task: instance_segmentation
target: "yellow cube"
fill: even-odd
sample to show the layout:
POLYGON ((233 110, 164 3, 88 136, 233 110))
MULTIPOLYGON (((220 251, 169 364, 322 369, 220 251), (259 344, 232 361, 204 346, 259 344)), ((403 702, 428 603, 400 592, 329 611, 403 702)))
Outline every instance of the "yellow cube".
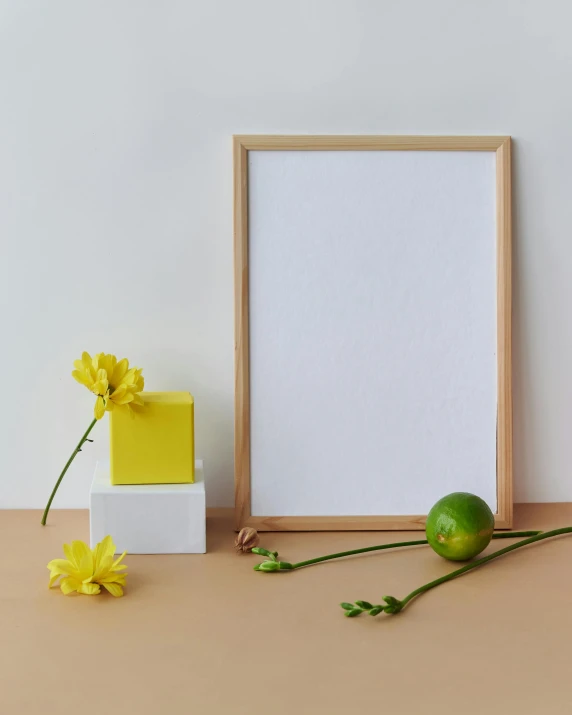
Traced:
POLYGON ((189 392, 141 392, 146 408, 132 416, 123 410, 116 409, 110 412, 110 472, 111 484, 193 483, 195 462, 194 447, 194 401, 189 392))

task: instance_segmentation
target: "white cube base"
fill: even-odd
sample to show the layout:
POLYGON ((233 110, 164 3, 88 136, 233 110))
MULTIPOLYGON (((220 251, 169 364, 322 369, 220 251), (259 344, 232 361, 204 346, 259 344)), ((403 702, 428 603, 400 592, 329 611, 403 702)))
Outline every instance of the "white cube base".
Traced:
POLYGON ((90 538, 92 547, 109 534, 114 540, 118 553, 125 551, 132 554, 206 553, 206 508, 203 461, 198 459, 195 463, 195 484, 114 485, 110 485, 109 466, 107 461, 97 463, 90 493, 90 538))

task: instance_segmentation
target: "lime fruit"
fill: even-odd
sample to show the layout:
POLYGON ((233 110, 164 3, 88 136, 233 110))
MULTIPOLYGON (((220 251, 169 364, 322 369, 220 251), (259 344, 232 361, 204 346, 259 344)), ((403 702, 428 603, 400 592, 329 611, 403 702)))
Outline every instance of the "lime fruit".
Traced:
POLYGON ((491 510, 484 500, 473 494, 461 492, 455 492, 442 498, 431 508, 426 521, 426 534, 428 542, 435 552, 444 558, 454 561, 460 561, 469 560, 484 550, 490 542, 494 529, 494 517, 491 510))

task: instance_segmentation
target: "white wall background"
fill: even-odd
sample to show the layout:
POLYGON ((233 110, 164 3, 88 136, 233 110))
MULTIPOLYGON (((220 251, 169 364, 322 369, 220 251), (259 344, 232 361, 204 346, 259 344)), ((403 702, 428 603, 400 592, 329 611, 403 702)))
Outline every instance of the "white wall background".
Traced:
MULTIPOLYGON (((148 0, 0 0, 0 398, 0 507, 42 507, 65 460, 91 418, 92 396, 70 378, 71 363, 83 350, 116 352, 143 367, 149 389, 190 389, 197 399, 197 451, 207 461, 210 505, 232 503, 233 375, 232 197, 231 134, 236 133, 349 133, 510 134, 514 137, 515 277, 514 297, 515 481, 517 502, 572 500, 570 466, 572 418, 572 279, 572 93, 571 4, 565 0, 400 0, 289 0, 152 1, 148 0)), ((106 452, 106 423, 97 426, 96 443, 78 456, 53 506, 85 507, 95 457, 106 452)))

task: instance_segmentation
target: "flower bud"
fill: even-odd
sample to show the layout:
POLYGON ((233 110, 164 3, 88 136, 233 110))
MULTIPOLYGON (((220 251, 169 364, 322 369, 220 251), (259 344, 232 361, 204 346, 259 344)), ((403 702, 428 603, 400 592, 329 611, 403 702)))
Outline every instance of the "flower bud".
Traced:
POLYGON ((385 613, 390 614, 395 614, 401 611, 401 606, 386 606, 384 609, 385 613))
POLYGON ((399 606, 401 605, 401 601, 400 601, 394 597, 390 596, 384 596, 383 599, 389 606, 399 606))
POLYGON ((277 560, 278 552, 271 552, 265 548, 259 547, 253 547, 251 552, 260 555, 265 556, 269 559, 275 561, 277 560))
POLYGON ((377 616, 380 613, 384 611, 384 607, 380 605, 378 605, 369 610, 369 615, 373 616, 377 616))
POLYGON ((273 561, 266 561, 259 564, 256 570, 269 572, 276 571, 280 570, 280 563, 273 561))
POLYGON ((350 610, 345 610, 345 615, 348 617, 355 617, 360 615, 363 611, 361 608, 354 608, 350 610))
POLYGON ((259 544, 259 536, 257 530, 251 527, 243 527, 235 538, 235 547, 238 552, 249 552, 259 544))

